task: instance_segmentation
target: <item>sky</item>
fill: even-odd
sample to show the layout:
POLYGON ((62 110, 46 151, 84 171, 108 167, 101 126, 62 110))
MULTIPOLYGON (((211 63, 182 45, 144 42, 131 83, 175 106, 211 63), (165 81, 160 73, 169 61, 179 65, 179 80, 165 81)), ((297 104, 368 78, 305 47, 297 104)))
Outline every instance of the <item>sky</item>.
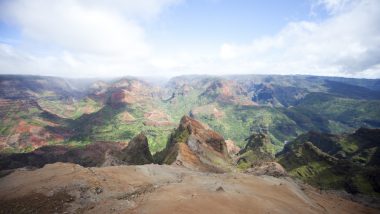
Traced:
POLYGON ((0 0, 0 74, 26 74, 71 77, 118 77, 123 76, 168 77, 191 74, 223 75, 228 74, 295 74, 365 78, 380 78, 380 0, 193 0, 25 0, 0 0))

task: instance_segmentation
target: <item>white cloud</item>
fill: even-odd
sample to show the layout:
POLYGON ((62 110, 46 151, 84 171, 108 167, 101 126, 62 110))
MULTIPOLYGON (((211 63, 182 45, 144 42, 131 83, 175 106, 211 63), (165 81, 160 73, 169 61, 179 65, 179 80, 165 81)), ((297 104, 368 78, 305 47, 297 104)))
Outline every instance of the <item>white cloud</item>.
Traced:
MULTIPOLYGON (((343 12, 340 12, 321 22, 300 22, 290 23, 285 27, 276 35, 254 40, 252 43, 236 45, 227 43, 222 45, 220 51, 220 56, 222 60, 229 61, 224 63, 237 65, 234 70, 247 72, 251 61, 251 72, 294 73, 349 76, 363 77, 363 75, 373 77, 380 77, 380 36, 380 1, 376 0, 364 0, 362 1, 355 1, 355 5, 351 2, 351 9, 343 12), (245 67, 240 66, 242 63, 249 66, 245 67)), ((348 4, 347 1, 325 0, 328 9, 338 8, 344 7, 339 4, 348 4)))
POLYGON ((156 17, 165 7, 181 2, 177 0, 146 0, 142 1, 128 0, 113 0, 109 1, 91 0, 10 0, 0 2, 0 18, 7 23, 18 27, 21 31, 21 38, 19 44, 12 46, 1 43, 0 54, 4 57, 0 58, 1 72, 22 73, 34 73, 58 75, 82 75, 125 75, 128 71, 134 74, 140 74, 145 67, 141 65, 143 60, 149 60, 152 53, 151 45, 147 42, 144 30, 139 22, 156 17))
MULTIPOLYGON (((367 0, 363 1, 349 2, 345 7, 336 5, 342 9, 321 22, 304 21, 289 23, 277 34, 256 39, 247 44, 225 43, 220 46, 219 56, 201 56, 189 55, 181 58, 176 55, 155 61, 155 65, 162 68, 165 73, 173 75, 198 73, 203 74, 229 74, 250 73, 273 74, 302 74, 376 78, 380 78, 380 28, 375 24, 379 22, 379 2, 367 0)), ((331 10, 333 8, 325 8, 331 10)))
POLYGON ((288 23, 281 31, 274 35, 255 39, 250 43, 246 44, 230 43, 225 43, 220 46, 219 56, 196 56, 192 55, 180 58, 174 55, 166 60, 159 62, 165 63, 165 72, 173 75, 198 73, 203 74, 232 74, 247 73, 276 74, 303 74, 333 76, 380 78, 380 28, 378 24, 380 20, 380 0, 340 1, 327 0, 321 3, 331 15, 323 21, 304 21, 288 23))
POLYGON ((92 0, 9 0, 0 2, 0 19, 18 26, 22 33, 19 43, 0 44, 0 73, 23 73, 66 76, 111 76, 134 75, 174 75, 199 73, 218 74, 251 73, 335 75, 344 76, 380 78, 380 0, 315 0, 316 4, 326 10, 330 14, 322 21, 302 21, 289 23, 277 34, 253 39, 249 44, 242 44, 237 41, 221 44, 219 49, 204 54, 205 50, 186 50, 180 53, 167 53, 163 50, 154 49, 141 23, 150 21, 156 17, 166 8, 182 2, 182 0, 113 0, 108 1, 92 0))
POLYGON ((49 42, 57 46, 70 51, 104 54, 117 53, 115 54, 126 53, 136 56, 146 55, 149 50, 148 46, 145 42, 143 29, 133 21, 124 19, 121 15, 110 11, 98 8, 81 5, 79 1, 70 0, 66 1, 50 0, 18 0, 6 2, 3 6, 2 14, 6 20, 10 20, 21 28, 23 36, 34 41, 45 43, 49 42))

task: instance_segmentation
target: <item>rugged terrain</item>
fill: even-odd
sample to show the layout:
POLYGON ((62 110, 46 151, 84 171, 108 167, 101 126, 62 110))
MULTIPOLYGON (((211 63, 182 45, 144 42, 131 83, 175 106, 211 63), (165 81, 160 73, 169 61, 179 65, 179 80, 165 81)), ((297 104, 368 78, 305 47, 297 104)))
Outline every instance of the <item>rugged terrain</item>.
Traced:
MULTIPOLYGON (((273 146, 268 135, 264 133, 252 134, 247 140, 246 146, 236 154, 228 152, 227 144, 222 136, 205 125, 185 115, 169 138, 166 148, 152 156, 149 147, 148 140, 144 134, 140 133, 127 144, 100 142, 88 145, 82 148, 59 146, 44 146, 30 153, 10 154, 1 157, 1 167, 8 170, 1 171, 0 188, 0 213, 66 213, 208 213, 212 212, 225 213, 249 213, 253 212, 290 213, 378 213, 375 198, 365 201, 370 207, 357 203, 342 193, 326 192, 304 184, 295 182, 280 164, 276 163, 272 152, 273 146), (154 162, 164 165, 150 164, 154 162)), ((301 139, 315 140, 314 135, 305 135, 286 145, 279 162, 285 165, 292 176, 298 177, 289 166, 289 161, 295 158, 288 150, 301 139)), ((366 147, 375 146, 372 141, 377 139, 377 130, 360 129, 353 136, 365 137, 367 141, 358 141, 366 147)), ((297 156, 297 160, 309 161, 314 166, 309 160, 313 155, 308 154, 307 157, 297 156)), ((319 160, 333 157, 321 152, 319 160)), ((311 172, 319 180, 330 182, 318 176, 318 172, 311 172)), ((332 166, 337 168, 346 166, 338 162, 332 166)), ((372 163, 374 155, 367 163, 372 163)), ((340 175, 332 171, 333 176, 340 175)), ((306 145, 313 144, 307 141, 306 145)), ((372 192, 379 191, 375 188, 372 192)), ((365 182, 372 184, 370 180, 365 182)))
POLYGON ((305 76, 274 76, 258 75, 236 76, 184 76, 174 78, 164 85, 129 77, 110 80, 74 80, 51 77, 2 75, 0 82, 0 212, 5 213, 53 213, 91 213, 207 213, 211 212, 228 213, 272 212, 277 213, 377 213, 380 190, 379 170, 380 80, 369 80, 305 76))
POLYGON ((326 77, 302 76, 251 75, 221 76, 182 76, 173 78, 165 84, 158 84, 131 77, 107 80, 76 80, 51 77, 6 75, 0 75, 0 151, 5 152, 24 152, 31 151, 41 146, 55 144, 83 145, 99 141, 106 142, 127 142, 142 131, 146 133, 153 153, 164 149, 169 136, 183 115, 187 115, 203 122, 219 133, 227 140, 233 141, 240 147, 245 147, 245 139, 255 131, 266 128, 276 151, 280 151, 285 141, 292 141, 299 135, 308 131, 315 131, 333 133, 352 132, 361 127, 375 128, 380 127, 380 111, 377 107, 380 103, 380 80, 354 79, 326 77))
POLYGON ((324 189, 344 189, 349 192, 357 194, 365 194, 379 197, 380 191, 380 172, 379 163, 380 129, 370 129, 362 128, 351 134, 336 135, 323 133, 311 132, 301 135, 295 140, 286 144, 284 150, 277 155, 278 162, 284 166, 290 174, 304 181, 324 189))
POLYGON ((62 213, 66 212, 73 213, 378 213, 378 211, 332 194, 320 192, 310 187, 302 191, 291 179, 249 175, 238 173, 213 174, 194 171, 179 166, 155 165, 131 166, 119 166, 99 168, 86 168, 73 164, 55 163, 33 171, 19 170, 0 180, 0 213, 51 213, 55 212, 62 213))

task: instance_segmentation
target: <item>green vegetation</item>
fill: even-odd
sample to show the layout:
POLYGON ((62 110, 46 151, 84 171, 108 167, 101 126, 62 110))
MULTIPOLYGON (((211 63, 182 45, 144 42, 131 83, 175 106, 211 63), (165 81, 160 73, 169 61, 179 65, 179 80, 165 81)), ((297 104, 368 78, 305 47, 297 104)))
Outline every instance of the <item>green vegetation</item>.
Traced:
MULTIPOLYGON (((343 124, 342 126, 351 127, 351 130, 362 126, 372 126, 378 122, 375 121, 380 121, 380 108, 375 107, 380 105, 380 100, 366 100, 345 98, 337 97, 332 95, 320 93, 312 93, 305 97, 305 99, 296 107, 296 111, 301 110, 305 108, 313 112, 322 117, 338 123, 343 124)), ((337 128, 333 125, 328 128, 332 128, 331 130, 327 130, 333 133, 337 133, 343 129, 337 128)), ((316 120, 311 120, 312 123, 316 120)))
POLYGON ((238 163, 237 166, 238 169, 243 172, 248 169, 251 168, 251 163, 242 161, 238 163))
POLYGON ((164 110, 167 114, 171 116, 172 120, 178 123, 182 117, 182 116, 187 115, 189 114, 192 109, 196 107, 206 103, 204 100, 199 99, 199 95, 201 94, 201 90, 194 89, 184 96, 183 95, 179 96, 177 96, 173 99, 169 101, 162 101, 164 102, 158 101, 158 103, 159 107, 164 110))
MULTIPOLYGON (((378 141, 380 137, 376 130, 360 129, 353 134, 341 134, 351 133, 361 127, 380 128, 380 99, 379 90, 379 80, 362 80, 335 78, 302 76, 286 76, 247 75, 243 76, 221 77, 194 76, 178 77, 171 80, 167 87, 157 88, 138 80, 123 79, 112 83, 101 83, 79 92, 60 78, 2 76, 10 87, 2 88, 0 104, 0 127, 1 153, 29 152, 42 145, 53 145, 60 144, 76 147, 82 147, 95 142, 127 142, 141 132, 147 136, 150 149, 159 159, 162 149, 167 153, 165 163, 169 163, 175 160, 177 149, 183 144, 176 144, 177 148, 165 151, 168 142, 184 143, 189 136, 188 129, 174 131, 183 115, 188 115, 204 123, 227 139, 231 139, 242 148, 237 165, 238 169, 245 170, 260 161, 273 161, 273 155, 282 150, 286 141, 285 149, 277 155, 277 159, 288 171, 290 175, 323 189, 344 189, 350 192, 372 195, 379 195, 380 181, 379 177, 380 153, 378 141), (265 141, 253 140, 252 135, 263 129, 269 131, 265 133, 265 141), (165 98, 168 93, 173 96, 165 98)), ((205 154, 212 165, 222 166, 224 162, 221 158, 212 154, 205 154)))
MULTIPOLYGON (((215 92, 204 93, 206 87, 215 79, 211 78, 202 82, 205 86, 191 88, 183 93, 177 93, 173 98, 165 101, 154 99, 149 103, 129 105, 120 109, 109 106, 102 107, 91 99, 82 99, 70 105, 73 110, 67 112, 65 103, 52 101, 41 101, 43 105, 48 107, 58 115, 64 115, 72 120, 75 128, 79 133, 73 139, 96 141, 128 141, 141 131, 146 132, 151 147, 154 152, 164 148, 168 137, 175 126, 165 127, 145 125, 144 113, 154 108, 167 114, 173 124, 177 124, 181 117, 189 114, 196 108, 208 105, 212 105, 219 111, 220 115, 215 115, 211 112, 205 112, 199 111, 193 116, 227 138, 234 141, 242 148, 245 144, 245 139, 253 132, 262 127, 267 127, 275 151, 280 151, 285 141, 290 141, 300 134, 310 130, 336 133, 350 130, 361 125, 366 125, 369 121, 380 120, 380 111, 373 108, 373 106, 380 104, 380 101, 372 100, 361 100, 341 97, 323 92, 310 93, 295 106, 289 108, 265 106, 243 106, 216 100, 215 97, 219 95, 220 89, 216 88, 215 92), (119 117, 123 112, 127 112, 134 117, 135 121, 123 122, 119 117), (83 114, 84 108, 91 108, 94 112, 88 115, 83 114)), ((295 89, 291 87, 291 82, 283 90, 288 90, 286 97, 290 96, 295 89)), ((325 87, 320 87, 318 91, 326 91, 325 87)))
POLYGON ((72 119, 76 119, 83 115, 85 113, 92 113, 97 111, 103 106, 98 102, 94 101, 94 100, 89 98, 85 98, 78 101, 72 100, 62 100, 54 99, 56 100, 46 99, 39 99, 38 102, 41 107, 47 110, 52 113, 64 118, 72 119))
POLYGON ((277 161, 285 167, 290 175, 303 181, 323 189, 344 189, 352 193, 359 193, 376 196, 380 196, 378 175, 380 170, 378 165, 370 162, 374 157, 379 145, 376 142, 380 134, 379 130, 360 129, 353 134, 349 135, 336 135, 316 133, 310 133, 302 135, 292 142, 288 143, 282 152, 278 154, 277 161))
POLYGON ((173 142, 180 143, 186 143, 186 141, 188 138, 190 133, 189 132, 186 128, 185 130, 179 131, 180 130, 175 131, 172 137, 171 137, 173 140, 173 142))
MULTIPOLYGON (((9 141, 15 134, 21 135, 20 139, 14 137, 17 142, 31 143, 33 139, 41 139, 48 144, 66 144, 76 146, 84 145, 98 141, 123 142, 130 140, 141 131, 148 137, 150 147, 153 153, 161 150, 165 147, 169 137, 183 115, 189 115, 204 123, 227 139, 232 139, 239 147, 244 147, 249 136, 262 128, 268 128, 271 146, 266 149, 271 153, 279 152, 286 141, 292 141, 299 135, 310 130, 331 133, 351 132, 360 127, 380 127, 380 101, 376 91, 370 91, 378 85, 377 81, 303 76, 288 76, 247 75, 227 77, 191 76, 173 78, 166 87, 156 88, 146 83, 125 78, 111 83, 104 83, 79 93, 59 78, 29 77, 3 77, 11 81, 15 81, 15 87, 6 88, 3 97, 19 100, 34 99, 38 104, 7 105, 1 112, 0 137, 7 140, 7 147, 1 149, 12 151, 26 151, 34 148, 9 141), (133 104, 118 104, 109 102, 114 92, 127 91, 133 104), (154 124, 161 119, 148 119, 145 114, 153 111, 157 111, 167 116, 166 125, 154 124), (30 129, 23 126, 17 127, 20 122, 35 127, 30 129), (174 94, 169 98, 162 98, 164 94, 174 94), (126 112, 131 118, 125 118, 126 112), (252 99, 258 101, 253 104, 252 99), (27 93, 23 88, 28 88, 27 93)), ((358 164, 368 164, 376 151, 372 148, 365 148, 355 139, 345 138, 334 144, 334 152, 340 151, 339 155, 346 156, 358 164)), ((179 141, 187 136, 177 136, 179 141)), ((322 149, 323 140, 317 147, 322 149)))
POLYGON ((147 136, 152 154, 164 148, 166 144, 169 135, 174 127, 172 126, 151 126, 143 124, 145 121, 143 108, 141 106, 131 105, 129 106, 120 106, 118 107, 106 106, 93 114, 85 115, 71 122, 71 127, 75 127, 77 134, 71 139, 78 141, 100 141, 123 142, 130 140, 139 133, 142 132, 147 136), (127 111, 135 119, 132 121, 123 121, 119 115, 127 111))
POLYGON ((224 116, 219 119, 209 115, 197 115, 195 118, 209 125, 211 128, 220 133, 227 139, 232 139, 241 147, 245 145, 245 139, 249 136, 251 132, 259 129, 262 127, 268 127, 273 144, 276 145, 277 150, 281 149, 284 141, 292 140, 297 134, 297 129, 296 124, 280 111, 276 109, 268 107, 261 107, 249 106, 245 107, 232 105, 223 105, 225 106, 218 105, 218 109, 222 109, 224 116))

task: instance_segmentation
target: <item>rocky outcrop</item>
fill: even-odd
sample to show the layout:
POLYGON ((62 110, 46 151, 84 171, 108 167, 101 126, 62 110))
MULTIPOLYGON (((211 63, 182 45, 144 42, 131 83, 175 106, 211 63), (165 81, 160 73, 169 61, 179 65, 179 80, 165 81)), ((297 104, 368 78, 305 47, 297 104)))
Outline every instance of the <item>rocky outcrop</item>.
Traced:
POLYGON ((126 148, 122 150, 120 155, 118 155, 122 161, 129 165, 141 165, 146 164, 153 163, 153 158, 150 152, 149 147, 148 140, 146 136, 142 133, 141 133, 135 137, 129 142, 127 147, 126 148))
POLYGON ((204 171, 212 171, 219 172, 228 170, 231 161, 229 157, 225 140, 222 136, 201 123, 185 115, 181 120, 179 126, 171 136, 165 149, 154 156, 159 164, 172 164, 181 165, 193 169, 204 171))

